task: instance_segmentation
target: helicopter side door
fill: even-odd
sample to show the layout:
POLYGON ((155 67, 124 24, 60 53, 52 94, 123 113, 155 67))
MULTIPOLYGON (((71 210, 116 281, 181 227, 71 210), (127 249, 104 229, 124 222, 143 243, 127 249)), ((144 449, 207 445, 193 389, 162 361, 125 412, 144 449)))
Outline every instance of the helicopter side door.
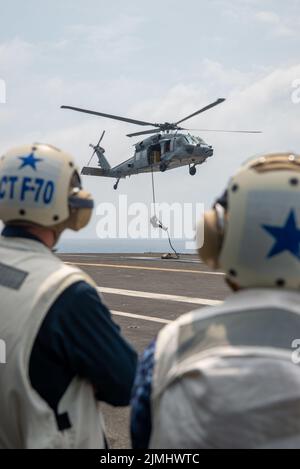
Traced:
POLYGON ((151 145, 148 148, 148 164, 150 165, 159 164, 161 160, 161 146, 158 142, 157 144, 151 145))
POLYGON ((171 140, 165 140, 161 142, 161 152, 162 156, 163 156, 171 151, 171 140))

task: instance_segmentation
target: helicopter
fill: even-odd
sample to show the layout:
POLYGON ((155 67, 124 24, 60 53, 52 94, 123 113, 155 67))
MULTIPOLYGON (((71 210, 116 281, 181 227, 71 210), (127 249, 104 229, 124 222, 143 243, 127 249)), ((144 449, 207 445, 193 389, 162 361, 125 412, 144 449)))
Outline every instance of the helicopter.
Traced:
MULTIPOLYGON (((153 123, 89 110, 76 107, 62 105, 60 108, 126 122, 142 126, 150 126, 155 128, 128 134, 127 137, 135 137, 143 135, 155 134, 135 144, 135 152, 132 157, 114 167, 111 167, 106 157, 104 148, 100 146, 106 131, 103 132, 97 145, 89 145, 94 150, 91 158, 87 166, 83 167, 81 174, 89 176, 108 177, 115 178, 114 190, 117 190, 119 183, 121 179, 142 173, 157 172, 162 172, 184 166, 189 166, 189 172, 191 176, 195 175, 197 171, 196 166, 204 163, 209 158, 213 156, 214 152, 213 147, 209 145, 201 138, 184 132, 190 130, 181 127, 179 124, 224 102, 225 98, 220 98, 210 104, 174 123, 153 123), (98 167, 89 167, 95 153, 98 158, 98 167)), ((214 130, 202 129, 202 131, 223 132, 252 133, 261 133, 260 131, 228 130, 214 130)))

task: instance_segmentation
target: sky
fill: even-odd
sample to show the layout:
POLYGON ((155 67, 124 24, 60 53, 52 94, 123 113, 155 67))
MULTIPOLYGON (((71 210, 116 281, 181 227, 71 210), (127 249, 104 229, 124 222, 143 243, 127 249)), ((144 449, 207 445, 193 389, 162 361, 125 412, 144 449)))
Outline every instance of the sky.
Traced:
MULTIPOLYGON (((109 162, 114 165, 133 155, 133 145, 137 140, 126 138, 126 132, 140 130, 133 125, 61 110, 61 104, 77 106, 138 119, 162 122, 178 120, 220 97, 227 98, 225 103, 189 121, 191 128, 263 130, 262 135, 247 135, 194 132, 214 147, 215 156, 199 168, 196 176, 190 178, 187 167, 156 175, 157 199, 161 202, 202 202, 207 208, 226 185, 229 178, 246 159, 253 155, 277 151, 300 151, 300 63, 299 54, 300 0, 187 0, 183 2, 166 0, 146 2, 142 0, 112 0, 55 0, 42 2, 35 0, 2 2, 0 20, 0 79, 6 83, 6 103, 0 104, 0 153, 20 143, 49 142, 74 154, 80 168, 90 159, 89 143, 96 143, 105 128, 106 134, 103 142, 109 162)), ((149 175, 140 175, 121 181, 118 193, 112 190, 112 179, 84 178, 84 186, 91 191, 97 203, 110 202, 117 204, 119 194, 127 194, 129 202, 151 202, 151 180, 149 175)), ((80 237, 96 237, 96 213, 90 226, 81 232, 80 237)))

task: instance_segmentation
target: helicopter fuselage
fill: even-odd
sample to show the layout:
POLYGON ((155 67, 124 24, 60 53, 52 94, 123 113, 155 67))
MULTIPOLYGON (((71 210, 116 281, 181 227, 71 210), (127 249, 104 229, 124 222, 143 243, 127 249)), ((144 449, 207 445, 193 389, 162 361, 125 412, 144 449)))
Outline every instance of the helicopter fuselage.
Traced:
MULTIPOLYGON (((145 130, 127 134, 128 137, 134 137, 143 135, 152 135, 135 144, 135 153, 133 157, 112 168, 104 155, 105 151, 100 145, 105 132, 104 131, 97 145, 91 145, 94 151, 89 163, 96 152, 98 159, 98 168, 92 168, 88 166, 83 168, 82 174, 104 177, 113 177, 118 179, 113 189, 117 189, 120 179, 128 176, 155 171, 160 171, 162 172, 182 166, 188 165, 191 177, 196 174, 196 166, 203 163, 214 154, 212 146, 208 145, 200 138, 181 132, 189 130, 180 126, 182 123, 223 103, 226 98, 218 98, 218 99, 204 107, 175 122, 170 122, 158 123, 124 117, 91 110, 70 106, 63 105, 61 108, 87 114, 111 119, 145 127, 153 127, 145 130)), ((201 131, 251 133, 261 133, 260 131, 230 130, 215 130, 203 130, 201 131)))
POLYGON ((104 177, 113 177, 119 179, 138 174, 151 172, 162 171, 162 172, 179 167, 189 165, 194 167, 203 163, 213 155, 213 148, 198 137, 193 136, 189 134, 178 133, 174 134, 165 133, 161 134, 157 134, 135 144, 135 152, 134 156, 114 167, 109 169, 103 167, 103 159, 104 152, 102 148, 95 147, 99 162, 99 168, 84 167, 82 173, 86 175, 92 175, 104 177))

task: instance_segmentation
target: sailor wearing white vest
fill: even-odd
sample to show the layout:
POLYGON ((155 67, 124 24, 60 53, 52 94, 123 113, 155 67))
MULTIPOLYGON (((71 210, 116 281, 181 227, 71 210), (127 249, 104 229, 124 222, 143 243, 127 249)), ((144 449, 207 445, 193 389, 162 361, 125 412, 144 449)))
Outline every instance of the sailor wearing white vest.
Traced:
POLYGON ((235 293, 218 307, 205 308, 183 316, 160 332, 157 341, 148 348, 137 373, 132 402, 132 435, 134 447, 173 448, 300 448, 300 375, 299 360, 293 360, 293 345, 300 335, 300 156, 292 154, 273 154, 257 158, 245 164, 231 180, 225 193, 205 215, 199 227, 199 235, 204 230, 204 245, 199 248, 200 257, 210 266, 224 269, 227 282, 235 293))
POLYGON ((92 279, 78 269, 63 264, 51 251, 65 229, 80 230, 88 224, 92 213, 93 201, 90 195, 82 189, 80 179, 73 157, 49 145, 35 144, 14 149, 0 158, 0 218, 5 225, 0 241, 0 336, 6 345, 6 364, 0 367, 0 448, 105 448, 106 444, 103 421, 99 402, 104 401, 114 405, 128 405, 136 364, 136 353, 122 337, 108 310, 97 293, 92 279))

